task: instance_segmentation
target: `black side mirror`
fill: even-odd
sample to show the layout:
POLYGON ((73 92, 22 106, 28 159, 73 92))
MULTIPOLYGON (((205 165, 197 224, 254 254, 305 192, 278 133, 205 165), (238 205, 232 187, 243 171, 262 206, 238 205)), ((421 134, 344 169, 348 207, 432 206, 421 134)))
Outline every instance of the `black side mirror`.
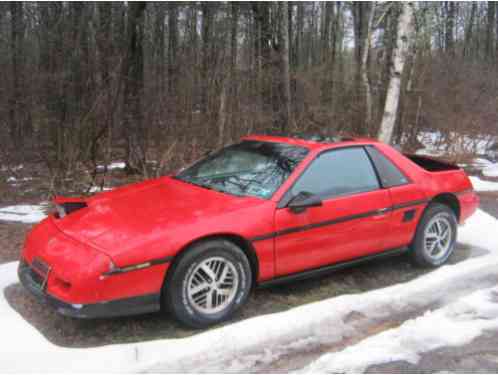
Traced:
POLYGON ((315 207, 322 206, 322 201, 318 196, 308 192, 302 192, 299 193, 291 199, 287 206, 291 211, 295 213, 299 213, 304 212, 306 208, 311 207, 315 207))

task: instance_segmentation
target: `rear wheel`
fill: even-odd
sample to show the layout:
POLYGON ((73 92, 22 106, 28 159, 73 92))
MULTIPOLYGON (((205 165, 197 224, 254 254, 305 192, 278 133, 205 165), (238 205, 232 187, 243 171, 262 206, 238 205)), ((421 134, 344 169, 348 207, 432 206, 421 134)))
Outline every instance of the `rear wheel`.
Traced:
POLYGON ((421 219, 417 228, 415 238, 412 247, 413 258, 418 265, 425 267, 437 267, 445 263, 454 250, 457 234, 457 221, 454 213, 448 206, 437 203, 432 203, 426 210, 421 219))
POLYGON ((213 240, 200 243, 193 246, 182 256, 172 270, 164 286, 164 294, 165 302, 169 309, 178 320, 187 325, 194 328, 201 328, 224 321, 230 317, 247 299, 251 288, 252 276, 249 262, 243 251, 231 242, 224 240, 213 240))

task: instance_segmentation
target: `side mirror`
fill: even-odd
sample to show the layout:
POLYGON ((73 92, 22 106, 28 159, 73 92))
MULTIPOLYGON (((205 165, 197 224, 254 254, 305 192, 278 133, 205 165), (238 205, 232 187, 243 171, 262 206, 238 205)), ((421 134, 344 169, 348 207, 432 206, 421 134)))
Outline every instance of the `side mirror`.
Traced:
POLYGON ((295 213, 299 213, 304 212, 306 208, 311 207, 315 207, 322 206, 322 201, 318 196, 308 192, 302 192, 299 193, 291 199, 287 206, 291 211, 295 213))

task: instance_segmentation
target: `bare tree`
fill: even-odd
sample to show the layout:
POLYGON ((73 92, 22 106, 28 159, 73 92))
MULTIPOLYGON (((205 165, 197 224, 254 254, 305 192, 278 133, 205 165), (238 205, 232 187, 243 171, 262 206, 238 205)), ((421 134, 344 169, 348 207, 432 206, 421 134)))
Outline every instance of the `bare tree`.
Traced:
POLYGON ((91 2, 6 2, 0 5, 0 143, 12 155, 31 148, 47 160, 47 164, 60 178, 82 164, 88 170, 117 158, 128 160, 128 172, 147 173, 146 159, 162 160, 161 154, 173 144, 186 152, 172 154, 171 167, 197 157, 208 148, 223 144, 247 133, 275 130, 320 131, 324 129, 359 135, 379 134, 380 124, 393 126, 398 140, 415 146, 419 130, 430 127, 449 135, 453 128, 490 132, 496 128, 496 76, 498 40, 497 2, 421 2, 412 4, 416 23, 416 52, 402 58, 405 38, 398 28, 402 7, 395 3, 341 2, 330 3, 307 2, 276 3, 266 2, 178 2, 141 4, 130 2, 97 3, 91 2))
POLYGON ((471 10, 470 15, 465 31, 464 41, 463 52, 463 56, 464 58, 468 58, 471 54, 471 43, 473 36, 473 32, 474 26, 477 7, 477 3, 476 2, 472 2, 471 10))
POLYGON ((402 10, 398 21, 397 30, 396 46, 393 52, 392 65, 390 74, 385 106, 378 136, 378 140, 390 144, 394 128, 400 96, 401 81, 403 70, 408 53, 412 35, 413 11, 413 3, 406 2, 401 4, 402 10))
POLYGON ((361 58, 361 64, 360 68, 362 81, 364 87, 365 93, 365 117, 364 121, 365 125, 365 129, 370 129, 371 124, 372 120, 372 113, 373 109, 371 88, 369 79, 368 74, 368 59, 369 55, 373 22, 376 7, 376 3, 372 2, 366 30, 366 34, 361 58))
POLYGON ((449 55, 453 56, 455 52, 454 45, 455 18, 456 3, 452 1, 445 1, 444 6, 446 19, 445 30, 445 47, 446 51, 449 55))
POLYGON ((178 4, 175 2, 169 2, 168 5, 168 94, 171 96, 177 96, 177 60, 178 38, 178 4))
POLYGON ((355 94, 358 99, 363 101, 360 111, 354 110, 353 123, 357 134, 366 134, 366 121, 369 117, 364 115, 367 112, 365 96, 361 87, 365 88, 365 81, 362 74, 367 69, 366 64, 368 56, 368 51, 365 51, 365 48, 368 44, 368 31, 370 18, 369 15, 371 8, 370 4, 366 2, 353 2, 352 7, 354 30, 354 47, 355 69, 355 94), (365 66, 362 65, 365 56, 365 66))
POLYGON ((24 18, 23 3, 14 1, 10 3, 11 23, 11 51, 12 61, 11 65, 12 69, 12 88, 10 100, 10 107, 9 114, 11 138, 15 147, 21 147, 24 139, 25 119, 25 111, 23 103, 24 99, 23 91, 24 81, 24 18))
POLYGON ((489 63, 494 63, 496 55, 495 56, 496 51, 495 44, 495 28, 497 24, 495 23, 496 13, 496 2, 492 1, 488 1, 487 10, 486 38, 485 53, 486 58, 489 63))
POLYGON ((124 75, 125 79, 124 92, 124 105, 123 128, 126 135, 126 157, 127 169, 131 172, 145 169, 147 146, 147 129, 144 125, 141 104, 141 99, 143 91, 144 78, 143 63, 143 45, 144 23, 144 14, 146 3, 142 2, 133 2, 129 4, 127 28, 128 42, 128 49, 124 67, 124 75))
POLYGON ((289 57, 289 47, 288 10, 288 2, 284 1, 284 2, 279 3, 280 7, 280 29, 279 36, 280 72, 280 81, 282 102, 280 112, 280 129, 283 131, 290 129, 292 127, 291 106, 290 76, 289 57))

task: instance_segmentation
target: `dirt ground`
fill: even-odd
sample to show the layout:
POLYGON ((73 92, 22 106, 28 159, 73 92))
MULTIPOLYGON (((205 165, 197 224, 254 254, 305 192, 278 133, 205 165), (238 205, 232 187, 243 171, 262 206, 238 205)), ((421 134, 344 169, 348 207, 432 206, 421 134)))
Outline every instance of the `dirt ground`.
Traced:
MULTIPOLYGON (((114 319, 106 319, 87 321, 68 318, 59 315, 37 301, 19 284, 15 284, 6 290, 6 296, 11 306, 43 334, 49 340, 58 345, 68 347, 87 347, 129 342, 134 342, 162 338, 175 338, 188 336, 199 332, 184 328, 164 313, 159 313, 114 319)), ((265 289, 256 289, 247 304, 231 322, 260 315, 283 311, 304 304, 348 293, 358 293, 391 285, 410 280, 428 271, 413 266, 406 255, 378 261, 333 273, 327 276, 265 289)), ((24 238, 31 225, 0 222, 0 263, 18 260, 24 238)), ((19 202, 26 203, 38 203, 49 198, 41 193, 47 190, 33 179, 27 192, 23 197, 18 191, 25 191, 24 187, 0 186, 0 207, 19 202)), ((498 194, 481 195, 481 208, 498 217, 498 194)), ((478 256, 475 251, 460 245, 450 259, 451 263, 459 262, 471 256, 478 256)), ((29 167, 25 167, 24 173, 28 173, 29 167)))

